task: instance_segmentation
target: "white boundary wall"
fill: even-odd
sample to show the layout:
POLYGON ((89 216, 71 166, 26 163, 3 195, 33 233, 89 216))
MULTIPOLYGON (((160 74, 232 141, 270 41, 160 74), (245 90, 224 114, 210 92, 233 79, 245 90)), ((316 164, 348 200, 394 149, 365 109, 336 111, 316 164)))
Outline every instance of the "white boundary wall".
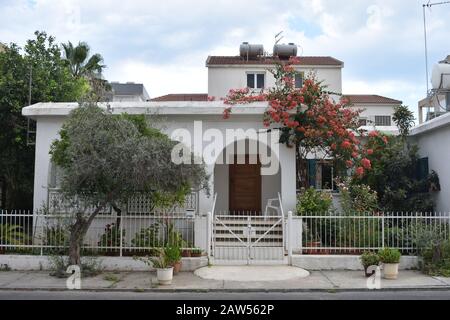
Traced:
MULTIPOLYGON (((0 267, 3 268, 7 267, 14 271, 34 271, 51 270, 51 264, 48 256, 9 255, 0 255, 0 267)), ((98 257, 98 262, 101 262, 101 267, 105 271, 151 271, 147 265, 142 262, 134 260, 132 257, 98 257)), ((182 258, 182 271, 194 271, 199 268, 204 267, 208 265, 208 261, 207 257, 202 257, 200 258, 182 258)))

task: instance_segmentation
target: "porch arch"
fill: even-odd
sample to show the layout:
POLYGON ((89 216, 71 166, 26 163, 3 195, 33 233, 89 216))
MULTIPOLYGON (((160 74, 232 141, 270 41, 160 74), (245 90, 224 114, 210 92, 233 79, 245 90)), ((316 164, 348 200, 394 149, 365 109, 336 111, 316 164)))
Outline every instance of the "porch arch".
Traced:
POLYGON ((213 170, 214 178, 213 187, 214 193, 217 193, 217 198, 215 210, 216 213, 228 213, 230 210, 230 185, 230 169, 234 166, 256 165, 255 160, 260 160, 261 156, 267 155, 269 157, 261 164, 260 177, 260 184, 259 195, 255 193, 255 197, 260 197, 260 213, 263 214, 267 203, 269 199, 278 199, 278 193, 282 193, 281 189, 282 185, 282 170, 279 154, 266 143, 251 139, 247 137, 235 141, 225 146, 217 157, 213 170), (275 166, 279 169, 273 174, 267 174, 267 169, 270 165, 275 166), (237 147, 240 143, 246 146, 241 150, 237 147), (256 143, 258 148, 250 147, 250 143, 256 143), (264 163, 270 158, 270 164, 264 163), (245 164, 242 163, 244 160, 245 164))

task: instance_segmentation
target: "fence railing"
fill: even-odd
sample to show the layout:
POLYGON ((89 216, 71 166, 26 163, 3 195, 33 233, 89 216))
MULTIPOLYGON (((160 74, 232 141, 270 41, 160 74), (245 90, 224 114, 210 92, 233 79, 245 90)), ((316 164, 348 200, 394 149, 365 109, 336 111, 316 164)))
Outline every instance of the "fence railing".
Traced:
MULTIPOLYGON (((404 213, 367 214, 361 215, 326 215, 292 216, 286 230, 283 229, 283 237, 290 242, 287 247, 292 249, 294 254, 359 254, 365 251, 375 251, 387 247, 400 249, 403 254, 416 254, 429 239, 450 239, 450 214, 445 214, 404 213), (289 236, 285 238, 284 234, 289 229, 289 236)), ((200 244, 205 249, 214 244, 202 244, 212 235, 212 231, 207 232, 208 223, 203 224, 204 217, 186 215, 186 213, 165 215, 161 214, 127 213, 118 214, 114 212, 110 214, 103 213, 97 216, 88 231, 83 243, 83 254, 122 256, 147 255, 169 244, 177 244, 185 249, 193 249, 200 244)), ((73 222, 73 214, 54 214, 34 213, 30 211, 10 211, 0 210, 0 253, 35 254, 54 254, 67 252, 69 241, 69 227, 73 222)))
POLYGON ((426 242, 438 238, 446 240, 450 239, 450 218, 449 214, 413 213, 404 212, 400 213, 393 213, 354 215, 333 215, 293 217, 293 220, 297 220, 303 231, 299 233, 301 246, 298 251, 303 254, 359 254, 365 251, 373 251, 388 247, 398 249, 404 254, 415 254, 424 246, 426 242))
MULTIPOLYGON (((192 216, 180 215, 118 214, 102 214, 96 216, 87 233, 82 246, 83 254, 121 256, 147 255, 155 252, 156 249, 175 244, 185 249, 194 249, 195 245, 194 223, 196 218, 192 216)), ((66 253, 69 244, 70 226, 74 221, 74 216, 69 214, 34 214, 29 211, 0 211, 0 253, 49 254, 66 253)))
MULTIPOLYGON (((145 214, 157 210, 153 208, 152 201, 148 196, 141 194, 137 194, 134 196, 129 198, 125 206, 127 213, 134 214, 145 214)), ((59 189, 48 189, 48 207, 50 212, 60 212, 66 208, 72 208, 74 203, 65 203, 68 201, 63 196, 59 189)), ((174 207, 166 210, 172 214, 178 214, 190 211, 194 213, 198 213, 198 204, 199 192, 191 192, 186 197, 183 205, 174 207)), ((109 207, 107 211, 113 211, 109 207)))

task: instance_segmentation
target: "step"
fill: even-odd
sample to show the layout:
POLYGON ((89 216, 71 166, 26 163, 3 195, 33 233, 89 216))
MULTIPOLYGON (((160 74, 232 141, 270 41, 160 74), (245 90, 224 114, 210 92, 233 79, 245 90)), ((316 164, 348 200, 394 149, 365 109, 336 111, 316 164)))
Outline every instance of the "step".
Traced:
MULTIPOLYGON (((230 230, 233 232, 238 232, 242 233, 248 228, 246 227, 245 227, 225 226, 217 226, 213 229, 216 231, 230 232, 230 230)), ((281 227, 251 227, 258 232, 263 234, 268 231, 271 232, 277 232, 281 233, 284 229, 281 227)))
MULTIPOLYGON (((214 246, 217 247, 227 247, 233 249, 231 248, 243 247, 247 247, 247 242, 246 244, 245 240, 244 243, 239 242, 236 238, 236 242, 224 241, 214 241, 214 246)), ((270 242, 265 242, 261 241, 257 243, 252 243, 251 246, 257 247, 278 248, 282 248, 283 246, 283 241, 275 242, 274 241, 270 242)))
POLYGON ((219 221, 215 220, 214 221, 215 224, 220 224, 218 225, 225 224, 248 225, 250 222, 250 225, 267 225, 282 224, 282 220, 281 222, 280 219, 276 219, 272 220, 273 219, 263 220, 265 219, 248 221, 247 220, 229 219, 219 219, 219 221))
MULTIPOLYGON (((243 240, 247 240, 247 236, 245 236, 237 234, 235 235, 229 233, 227 234, 215 234, 215 238, 218 239, 218 238, 223 239, 236 239, 236 236, 242 238, 240 239, 243 240)), ((283 239, 283 236, 281 235, 271 235, 267 234, 269 235, 264 235, 264 236, 262 240, 267 239, 283 239)), ((252 236, 249 238, 258 240, 259 238, 263 236, 262 234, 260 235, 252 236)))
POLYGON ((261 247, 255 247, 250 250, 250 257, 249 255, 249 251, 247 247, 238 247, 240 248, 232 247, 217 247, 214 252, 214 261, 218 260, 222 260, 227 261, 234 260, 238 261, 245 260, 258 260, 262 261, 273 260, 277 260, 281 261, 285 259, 285 252, 284 248, 280 247, 267 248, 261 247))

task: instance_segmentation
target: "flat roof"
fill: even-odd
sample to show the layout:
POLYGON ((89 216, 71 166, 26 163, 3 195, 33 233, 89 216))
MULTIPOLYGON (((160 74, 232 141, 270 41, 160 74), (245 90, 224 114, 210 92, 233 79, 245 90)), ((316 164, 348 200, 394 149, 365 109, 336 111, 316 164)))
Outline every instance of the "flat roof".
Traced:
MULTIPOLYGON (((278 58, 279 57, 267 56, 257 57, 249 59, 244 58, 240 56, 209 56, 206 62, 206 66, 240 65, 274 65, 283 61, 278 58)), ((294 63, 294 65, 305 66, 332 66, 343 67, 344 63, 337 59, 330 56, 298 56, 298 62, 294 63)))
MULTIPOLYGON (((207 102, 199 101, 168 101, 166 102, 110 102, 109 105, 112 110, 113 114, 129 113, 130 114, 147 114, 170 115, 222 115, 224 110, 229 106, 220 101, 207 102)), ((75 102, 73 103, 39 103, 26 107, 22 108, 22 114, 27 117, 34 118, 46 116, 67 116, 71 111, 80 105, 75 102)), ((269 103, 263 102, 241 105, 234 105, 232 115, 262 115, 267 109, 269 103)), ((106 109, 108 104, 106 103, 100 103, 99 106, 106 109)))

